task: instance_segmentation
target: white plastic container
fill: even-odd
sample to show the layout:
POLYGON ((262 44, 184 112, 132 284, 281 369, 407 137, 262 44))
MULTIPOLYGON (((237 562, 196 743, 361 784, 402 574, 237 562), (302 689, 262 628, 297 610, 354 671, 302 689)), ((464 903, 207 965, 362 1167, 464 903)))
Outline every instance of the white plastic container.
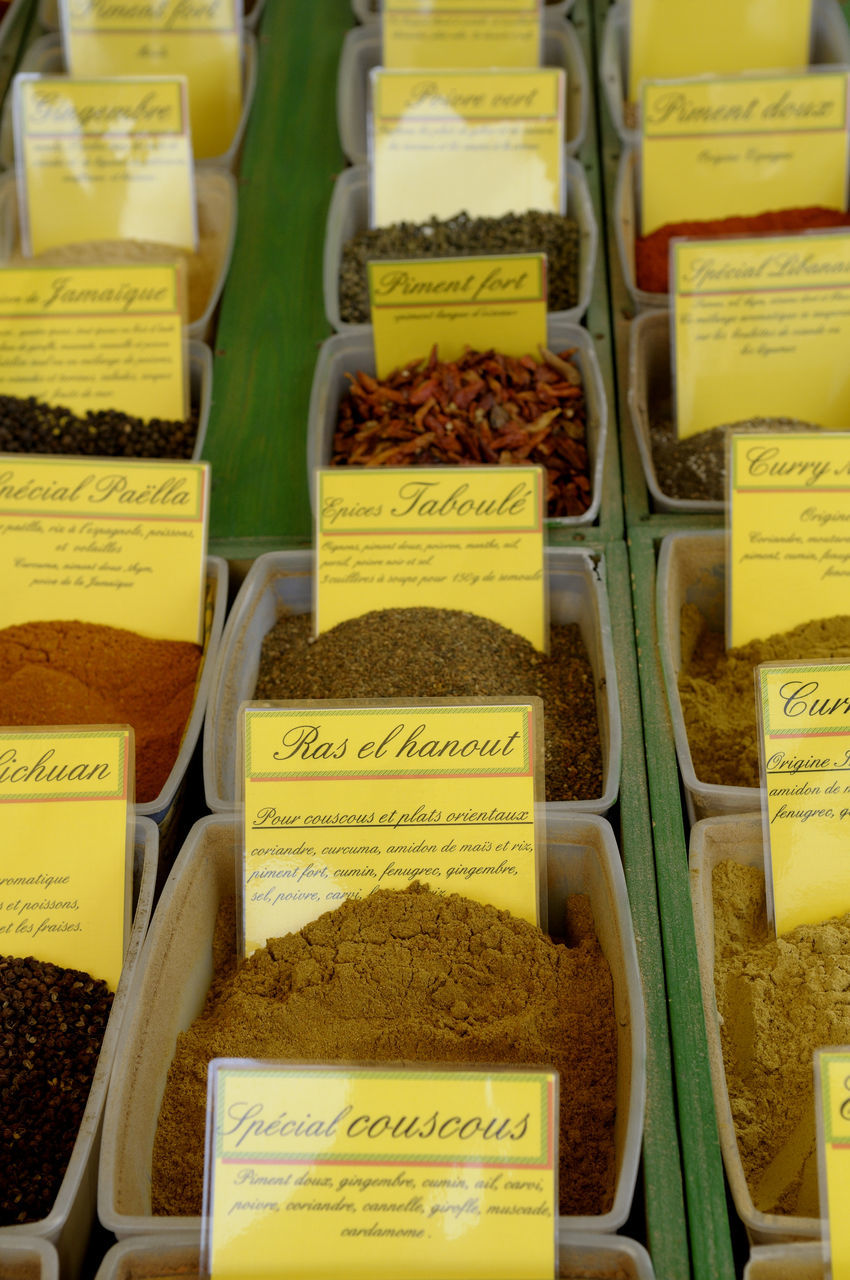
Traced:
MULTIPOLYGON (((692 899, 711 1077, 723 1162, 735 1206, 752 1242, 779 1244, 795 1239, 820 1237, 820 1219, 764 1213, 756 1209, 749 1190, 738 1150, 724 1067, 714 984, 715 947, 712 884, 713 869, 720 861, 727 860, 764 870, 764 854, 760 811, 745 815, 709 819, 694 826, 691 836, 689 861, 692 899)), ((789 1280, 789 1273, 783 1271, 781 1280, 789 1280)))
MULTIPOLYGON (((363 324, 351 324, 340 319, 339 290, 340 269, 345 243, 369 228, 369 205, 368 170, 365 165, 346 168, 336 179, 329 209, 325 236, 323 269, 325 313, 332 329, 345 333, 364 328, 363 324)), ((567 157, 566 166, 567 194, 567 214, 578 222, 579 236, 578 263, 578 296, 576 305, 568 310, 549 312, 550 317, 579 324, 588 307, 592 290, 598 238, 598 231, 592 201, 583 168, 576 160, 567 157)))
MULTIPOLYGON (((241 849, 240 821, 232 815, 206 817, 194 825, 165 886, 133 989, 106 1110, 98 1198, 99 1220, 120 1238, 141 1233, 171 1238, 173 1232, 200 1231, 201 1218, 151 1216, 150 1173, 157 1119, 177 1036, 199 1014, 212 978, 212 940, 218 903, 233 897, 241 849)), ((644 1008, 634 937, 620 855, 609 823, 591 814, 562 817, 547 810, 549 920, 562 919, 566 894, 589 893, 599 942, 612 970, 618 1033, 617 1119, 615 1129, 617 1177, 613 1207, 606 1214, 559 1219, 566 1231, 614 1231, 625 1222, 631 1204, 640 1154, 646 1077, 644 1008)))
POLYGON ((828 1272, 823 1256, 823 1245, 819 1243, 756 1246, 752 1249, 743 1273, 743 1280, 827 1280, 828 1272))
MULTIPOLYGON (((344 39, 337 78, 337 117, 341 147, 351 164, 360 165, 367 162, 367 123, 369 72, 381 63, 381 34, 375 23, 348 30, 344 39)), ((567 94, 565 118, 565 146, 568 154, 575 154, 583 143, 586 133, 591 90, 580 42, 574 28, 567 21, 553 21, 544 24, 542 34, 542 66, 565 68, 567 79, 567 94)))
MULTIPOLYGON (((626 121, 627 110, 626 101, 629 56, 628 35, 628 4, 620 0, 609 8, 605 19, 600 56, 599 72, 610 116, 621 141, 627 145, 637 145, 640 137, 640 127, 626 121)), ((837 0, 814 0, 812 16, 812 38, 810 52, 810 66, 846 65, 850 60, 850 31, 837 0)))
POLYGON ((614 202, 614 221, 617 244, 624 281, 638 311, 654 308, 668 308, 670 304, 669 293, 654 293, 638 288, 635 261, 635 245, 639 223, 639 186, 638 153, 636 149, 626 147, 621 154, 619 162, 614 202))
POLYGON ((5 1239, 0 1245, 0 1275, 5 1280, 59 1280, 59 1259, 54 1245, 47 1240, 22 1235, 5 1239))
MULTIPOLYGON (((197 1233, 175 1232, 165 1235, 135 1236, 119 1242, 109 1250, 95 1276, 95 1280, 139 1280, 143 1276, 155 1276, 160 1280, 181 1276, 185 1280, 194 1280, 184 1269, 200 1266, 200 1247, 197 1233)), ((561 1228, 559 1232, 559 1274, 569 1269, 573 1274, 582 1268, 599 1280, 655 1280, 650 1257, 642 1245, 625 1237, 591 1233, 578 1234, 561 1228)))
POLYGON ((201 459, 210 414, 212 399, 213 360, 211 349, 204 343, 193 341, 188 344, 189 379, 190 385, 190 402, 193 408, 197 406, 198 418, 197 434, 191 460, 201 459))
MULTIPOLYGON (((352 11, 360 24, 375 23, 379 20, 379 0, 352 0, 352 11)), ((554 16, 566 16, 573 6, 575 0, 543 0, 544 19, 554 16)))
MULTIPOLYGON (((231 812, 236 806, 236 770, 239 705, 254 697, 263 638, 283 613, 305 613, 312 609, 314 560, 311 551, 280 551, 259 556, 248 571, 228 618, 214 675, 204 736, 203 758, 206 801, 213 813, 231 812)), ((613 805, 618 794, 622 736, 615 663, 603 563, 586 551, 572 548, 549 548, 545 555, 551 622, 579 624, 594 676, 603 765, 603 794, 593 800, 550 803, 548 810, 561 816, 579 812, 604 813, 613 805)))
POLYGON ((663 493, 656 471, 652 451, 650 425, 652 418, 651 406, 661 400, 670 400, 672 389, 670 334, 671 312, 653 310, 637 317, 630 326, 628 403, 631 424, 639 450, 645 478, 656 511, 684 513, 703 513, 722 512, 726 506, 722 500, 676 498, 663 493))
MULTIPOLYGON (((243 36, 242 74, 243 90, 242 112, 230 145, 225 152, 214 156, 195 158, 198 164, 211 165, 232 171, 236 168, 241 150, 241 145, 256 89, 258 65, 256 37, 251 30, 244 30, 243 36)), ((18 71, 48 75, 60 75, 66 72, 61 36, 54 31, 34 41, 22 58, 18 71)), ((12 120, 12 94, 8 93, 0 115, 0 166, 11 169, 14 165, 14 138, 12 120)))
MULTIPOLYGON (((307 471, 311 502, 313 498, 313 474, 316 468, 330 466, 333 437, 336 427, 339 404, 349 385, 346 374, 361 371, 375 375, 375 359, 371 326, 356 326, 343 333, 335 334, 321 345, 314 374, 308 414, 307 441, 307 471)), ((607 402, 593 339, 585 328, 550 315, 547 324, 547 345, 552 352, 575 348, 574 360, 582 374, 586 413, 586 440, 592 500, 583 515, 548 518, 549 525, 568 528, 593 525, 598 516, 601 500, 607 429, 607 402)))
MULTIPOLYGON (((2 1268, 5 1248, 18 1245, 23 1249, 32 1243, 32 1236, 50 1243, 58 1253, 63 1277, 75 1278, 79 1275, 95 1213, 98 1164, 104 1105, 116 1050, 122 1037, 125 1013, 131 1007, 130 988, 152 912, 158 861, 158 835, 156 827, 149 819, 137 817, 135 835, 133 923, 120 981, 115 994, 89 1096, 69 1163, 52 1208, 46 1217, 36 1222, 0 1228, 0 1276, 9 1274, 2 1268)), ((50 1249, 43 1260, 50 1266, 50 1249)), ((48 1269, 42 1275, 57 1275, 48 1269)))
MULTIPOLYGON (((235 240, 237 220, 237 190, 235 178, 228 171, 211 166, 200 166, 195 169, 196 195, 198 205, 206 209, 206 216, 210 225, 216 228, 220 245, 220 251, 215 270, 213 284, 203 312, 186 327, 189 340, 206 341, 212 336, 215 312, 228 273, 235 240)), ((19 214, 16 177, 12 170, 0 175, 0 267, 9 265, 9 260, 19 247, 19 214)))

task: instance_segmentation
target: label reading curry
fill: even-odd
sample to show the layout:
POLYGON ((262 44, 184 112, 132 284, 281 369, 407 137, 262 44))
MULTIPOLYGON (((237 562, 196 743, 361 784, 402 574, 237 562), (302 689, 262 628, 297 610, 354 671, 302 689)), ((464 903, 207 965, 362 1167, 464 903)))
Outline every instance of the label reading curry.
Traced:
POLYGON ((134 0, 130 3, 117 3, 112 0, 59 0, 61 25, 67 66, 74 77, 135 77, 149 75, 185 76, 188 82, 193 152, 197 160, 223 155, 232 144, 242 114, 242 0, 134 0))
POLYGON ((380 379, 437 345, 442 361, 458 359, 468 347, 481 352, 492 348, 508 356, 538 355, 547 338, 547 310, 546 257, 543 253, 452 258, 370 261, 367 266, 377 374, 380 379))
POLYGON ((4 270, 0 279, 0 394, 21 398, 34 397, 41 402, 69 409, 79 417, 90 411, 118 410, 143 419, 185 420, 188 411, 184 329, 186 306, 182 265, 146 266, 128 264, 120 267, 32 267, 4 270))
POLYGON ((764 830, 770 873, 766 878, 769 915, 780 937, 802 924, 817 924, 850 911, 850 887, 846 873, 848 833, 850 829, 850 666, 844 663, 814 664, 762 664, 757 670, 757 702, 760 714, 764 830))
POLYGON ((0 949, 4 955, 31 956, 68 968, 79 969, 105 981, 113 991, 117 988, 130 923, 132 846, 128 816, 133 800, 133 733, 129 728, 54 728, 0 731, 0 844, 4 852, 0 881, 0 949))
POLYGON ((526 466, 471 467, 411 468, 332 468, 317 470, 315 622, 317 634, 374 609, 426 606, 466 610, 491 619, 525 637, 540 652, 548 650, 548 624, 544 565, 544 508, 545 474, 542 468, 526 466))
POLYGON ((808 65, 812 17, 812 0, 771 0, 766 6, 763 0, 714 0, 710 7, 697 0, 629 0, 629 99, 636 101, 642 80, 694 75, 736 73, 761 69, 789 71, 802 70, 808 65))
POLYGON ((314 1066, 251 1060, 215 1059, 209 1071, 201 1270, 216 1280, 284 1280, 305 1277, 328 1280, 347 1275, 423 1280, 449 1275, 470 1280, 550 1280, 556 1273, 558 1073, 494 1068, 464 1069, 314 1066))
POLYGON ((674 240, 671 244, 671 291, 673 306, 673 359, 676 423, 680 438, 714 427, 761 416, 789 418, 819 427, 840 428, 850 424, 850 370, 844 357, 850 343, 850 232, 811 233, 805 235, 733 240, 674 240))
POLYGON ((848 516, 850 493, 850 432, 808 432, 775 433, 732 432, 727 470, 730 487, 727 582, 727 644, 737 646, 784 631, 811 620, 846 613, 850 575, 850 522, 848 516))
POLYGON ((433 216, 447 218, 466 210, 471 216, 502 215, 516 210, 519 191, 523 209, 565 213, 564 118, 566 79, 563 69, 476 71, 394 71, 377 68, 370 73, 372 108, 370 115, 371 226, 383 226, 402 221, 426 221, 433 216))
POLYGON ((158 241, 191 251, 198 245, 191 140, 185 79, 157 77, 95 81, 21 74, 12 82, 16 164, 22 247, 25 255, 39 254, 62 245, 108 240, 158 241))
POLYGON ((401 889, 419 879, 439 893, 458 892, 538 924, 540 891, 536 803, 543 802, 542 701, 531 699, 523 703, 426 701, 405 705, 364 703, 246 704, 244 708, 244 764, 243 953, 247 956, 273 938, 295 931, 350 898, 361 899, 378 889, 401 889))
POLYGON ((819 1195, 826 1253, 825 1263, 833 1280, 850 1280, 850 1216, 846 1211, 850 1189, 850 1047, 818 1049, 814 1056, 819 1195))
POLYGON ((201 643, 208 517, 209 463, 143 461, 6 454, 0 456, 0 627, 31 621, 67 618, 124 628, 157 638, 201 643))
POLYGON ((490 0, 383 0, 381 11, 383 43, 383 65, 388 68, 414 69, 512 67, 538 67, 540 59, 541 0, 508 0, 497 6, 490 0))
POLYGON ((792 76, 745 76, 733 78, 645 83, 642 91, 641 232, 645 236, 666 223, 693 220, 715 220, 734 215, 754 215, 768 211, 817 206, 838 210, 847 209, 848 151, 848 72, 838 71, 792 76))

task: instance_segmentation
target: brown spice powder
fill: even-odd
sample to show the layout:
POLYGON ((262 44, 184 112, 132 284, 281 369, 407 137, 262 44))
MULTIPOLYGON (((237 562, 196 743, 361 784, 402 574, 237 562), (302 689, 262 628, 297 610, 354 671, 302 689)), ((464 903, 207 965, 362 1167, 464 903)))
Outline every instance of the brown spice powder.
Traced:
MULTIPOLYGON (((437 895, 418 882, 401 891, 381 890, 363 900, 351 900, 291 935, 270 941, 225 978, 219 976, 199 1018, 179 1039, 168 1077, 154 1146, 152 1197, 153 1214, 199 1215, 202 1201, 207 1063, 216 1056, 319 1061, 498 1063, 550 1066, 560 1071, 560 1212, 566 1214, 603 1214, 611 1205, 614 1187, 617 1038, 611 974, 596 937, 588 899, 579 894, 568 901, 565 945, 557 945, 534 926, 505 912, 456 895, 437 895)), ((227 939, 235 936, 232 908, 216 925, 227 939)))

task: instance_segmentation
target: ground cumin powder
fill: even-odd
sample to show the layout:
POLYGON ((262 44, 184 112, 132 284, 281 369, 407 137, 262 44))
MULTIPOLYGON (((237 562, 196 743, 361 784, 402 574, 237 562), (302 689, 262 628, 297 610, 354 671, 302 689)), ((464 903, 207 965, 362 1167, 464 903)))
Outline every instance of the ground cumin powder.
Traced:
POLYGON ((729 1098, 744 1172, 756 1208, 766 1213, 819 1217, 815 1121, 813 1055, 815 1048, 850 1043, 850 914, 817 926, 802 926, 778 939, 771 934, 766 915, 763 870, 724 860, 714 869, 715 985, 729 1098))
POLYGON ((152 639, 124 629, 74 621, 39 621, 0 629, 0 723, 8 726, 112 724, 128 723, 134 728, 136 761, 136 801, 143 804, 155 799, 163 787, 177 757, 184 729, 191 713, 202 652, 200 646, 186 642, 152 639))
POLYGON ((839 616, 804 623, 791 630, 726 651, 722 632, 712 631, 695 605, 685 604, 681 616, 681 665, 678 686, 685 724, 696 776, 703 782, 731 786, 759 787, 759 770, 754 669, 758 664, 775 660, 821 663, 850 657, 850 616, 839 616))
POLYGON ((549 1065, 560 1071, 560 1213, 601 1215, 611 1207, 614 1188, 617 1039, 611 974, 596 937, 588 898, 578 894, 568 901, 564 944, 557 944, 530 923, 458 895, 438 895, 417 882, 403 891, 381 890, 362 900, 350 900, 293 934, 271 941, 237 968, 223 957, 232 950, 235 931, 232 907, 217 921, 216 975, 199 1019, 180 1037, 168 1077, 155 1140, 152 1174, 153 1214, 200 1215, 202 1200, 207 1063, 217 1056, 315 1061, 375 1061, 549 1065))

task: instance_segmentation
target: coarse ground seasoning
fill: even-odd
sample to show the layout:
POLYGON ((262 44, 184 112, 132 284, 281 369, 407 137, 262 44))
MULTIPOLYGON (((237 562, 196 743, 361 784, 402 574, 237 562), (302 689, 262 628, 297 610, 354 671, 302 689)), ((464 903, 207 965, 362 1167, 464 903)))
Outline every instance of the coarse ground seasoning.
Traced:
MULTIPOLYGON (((601 1214, 612 1204, 615 1179, 614 1125, 616 1105, 617 1037, 611 974, 595 933, 589 900, 581 894, 568 899, 563 945, 556 944, 536 927, 505 912, 454 894, 441 895, 416 882, 403 891, 381 890, 362 900, 350 900, 293 934, 272 941, 213 984, 200 1017, 180 1036, 168 1076, 154 1146, 152 1177, 153 1214, 196 1215, 202 1210, 207 1063, 216 1056, 303 1061, 485 1063, 551 1066, 560 1072, 559 1186, 561 1214, 601 1214)), ((232 904, 216 925, 233 943, 235 932, 232 904)))
POLYGON ((46 1216, 55 1200, 73 1148, 89 1094, 113 998, 106 984, 86 973, 33 959, 2 956, 0 960, 0 1225, 34 1222, 46 1216))
POLYGON ((81 418, 65 407, 47 404, 32 397, 22 398, 0 394, 0 452, 50 453, 68 455, 165 458, 190 458, 194 448, 198 425, 198 414, 195 408, 187 421, 154 419, 144 420, 115 409, 90 410, 81 418))
POLYGON ((806 622, 790 630, 726 651, 723 633, 711 630, 695 605, 684 604, 681 616, 681 663, 678 687, 695 773, 702 782, 731 786, 759 787, 759 762, 753 669, 762 662, 803 660, 815 664, 850 658, 850 616, 843 615, 806 622))
POLYGON ((724 860, 713 871, 715 942, 715 987, 728 1092, 744 1173, 756 1208, 765 1213, 819 1217, 814 1091, 813 1054, 817 1048, 850 1043, 850 914, 815 926, 802 926, 779 938, 774 937, 767 921, 763 870, 724 860))
POLYGON ((259 699, 408 698, 467 697, 480 698, 540 696, 544 702, 546 797, 550 801, 589 799, 603 794, 602 754, 596 708, 595 681, 578 624, 553 625, 550 630, 550 654, 539 653, 527 640, 495 622, 470 613, 422 607, 374 611, 341 623, 312 640, 313 620, 310 614, 284 614, 267 634, 262 645, 255 697, 259 699))
POLYGON ((196 681, 202 654, 200 646, 188 642, 152 639, 128 630, 90 623, 51 620, 18 624, 0 630, 0 724, 9 726, 50 725, 131 724, 135 734, 136 803, 147 803, 158 796, 174 764, 194 700, 196 681))
POLYGON ((578 301, 579 229, 575 219, 551 212, 528 211, 493 217, 470 217, 465 211, 447 219, 432 218, 424 223, 403 222, 360 232, 344 244, 340 269, 339 294, 340 316, 344 322, 354 324, 370 323, 367 264, 371 260, 514 253, 542 252, 547 254, 548 311, 563 311, 574 307, 578 301))

